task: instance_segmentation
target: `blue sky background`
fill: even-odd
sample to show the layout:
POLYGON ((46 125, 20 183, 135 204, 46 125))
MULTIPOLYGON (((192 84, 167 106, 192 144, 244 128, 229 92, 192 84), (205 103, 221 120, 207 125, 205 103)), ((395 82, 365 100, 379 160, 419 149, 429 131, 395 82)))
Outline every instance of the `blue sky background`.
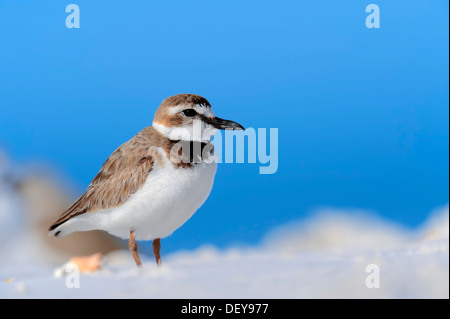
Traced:
POLYGON ((211 196, 197 214, 163 243, 163 250, 187 249, 210 243, 223 247, 236 243, 256 243, 269 230, 278 225, 305 217, 315 208, 323 206, 364 208, 409 227, 415 227, 425 220, 432 209, 449 202, 449 84, 448 1, 377 1, 381 15, 381 29, 367 29, 365 7, 372 2, 354 1, 96 1, 80 0, 81 29, 66 29, 66 2, 1 0, 0 5, 0 145, 16 162, 45 161, 76 185, 78 195, 82 193, 111 152, 151 122, 155 110, 165 97, 179 93, 197 93, 210 100, 218 117, 236 120, 247 127, 275 127, 279 129, 279 171, 273 175, 258 175, 258 164, 220 164, 211 196))

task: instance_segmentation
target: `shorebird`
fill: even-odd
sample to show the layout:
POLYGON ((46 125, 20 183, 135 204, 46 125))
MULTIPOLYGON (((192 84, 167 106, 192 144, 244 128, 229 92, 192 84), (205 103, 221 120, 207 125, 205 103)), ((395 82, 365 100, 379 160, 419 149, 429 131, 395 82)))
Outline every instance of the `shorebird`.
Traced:
POLYGON ((136 240, 152 240, 152 246, 157 265, 161 265, 160 248, 160 239, 168 236, 185 223, 203 204, 209 195, 212 188, 217 167, 213 146, 211 142, 212 135, 219 129, 241 130, 245 129, 238 123, 216 117, 208 100, 196 94, 178 94, 165 99, 157 109, 151 126, 145 128, 114 151, 105 162, 87 189, 49 228, 49 234, 59 238, 77 231, 102 230, 123 239, 128 239, 128 247, 138 267, 142 265, 137 249, 136 240))

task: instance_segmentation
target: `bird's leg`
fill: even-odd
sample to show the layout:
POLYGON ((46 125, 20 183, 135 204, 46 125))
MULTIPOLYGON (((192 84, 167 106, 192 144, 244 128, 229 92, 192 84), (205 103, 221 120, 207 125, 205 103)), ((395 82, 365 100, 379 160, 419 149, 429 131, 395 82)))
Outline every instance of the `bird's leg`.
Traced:
POLYGON ((160 238, 157 238, 152 241, 153 252, 158 266, 161 266, 162 264, 160 256, 160 249, 161 247, 160 242, 160 238))
POLYGON ((142 267, 141 261, 137 251, 138 245, 137 245, 135 240, 134 231, 132 230, 130 230, 130 236, 128 246, 131 253, 132 254, 137 266, 140 268, 142 267))

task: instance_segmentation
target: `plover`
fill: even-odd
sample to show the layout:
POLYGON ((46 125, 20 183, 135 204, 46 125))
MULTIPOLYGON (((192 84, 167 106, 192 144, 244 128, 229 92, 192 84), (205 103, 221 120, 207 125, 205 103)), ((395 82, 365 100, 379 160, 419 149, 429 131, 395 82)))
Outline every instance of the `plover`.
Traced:
POLYGON ((142 265, 137 250, 136 240, 152 240, 153 251, 157 264, 161 266, 160 249, 160 239, 168 236, 186 222, 204 203, 211 191, 217 167, 217 163, 211 141, 212 135, 219 129, 244 130, 240 124, 219 118, 214 115, 210 103, 203 97, 193 94, 178 94, 165 99, 157 109, 151 126, 145 128, 113 152, 103 165, 83 195, 74 202, 49 229, 49 234, 59 238, 77 231, 102 230, 121 238, 129 240, 129 248, 138 267, 142 265), (200 135, 196 128, 201 130, 200 135))

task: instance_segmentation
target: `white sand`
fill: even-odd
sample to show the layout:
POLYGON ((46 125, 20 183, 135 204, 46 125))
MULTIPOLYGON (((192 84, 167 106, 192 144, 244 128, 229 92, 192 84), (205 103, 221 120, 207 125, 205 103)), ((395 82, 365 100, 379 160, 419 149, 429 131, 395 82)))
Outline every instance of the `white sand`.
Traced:
POLYGON ((166 257, 162 268, 157 268, 150 256, 144 259, 144 270, 137 270, 128 251, 121 251, 108 255, 104 269, 92 274, 80 274, 78 281, 73 281, 75 274, 60 278, 53 277, 54 267, 27 262, 25 257, 3 264, 0 268, 0 298, 449 298, 449 266, 448 207, 434 217, 436 221, 415 232, 406 232, 386 224, 371 221, 365 224, 359 218, 336 215, 314 219, 307 225, 302 224, 282 229, 269 236, 270 240, 256 247, 230 249, 223 251, 207 246, 192 251, 178 252, 166 257), (365 272, 368 265, 376 265, 379 270, 379 288, 368 288, 366 284, 367 276, 374 274, 365 272), (68 288, 66 284, 67 279, 72 283, 79 282, 79 288, 68 288))

